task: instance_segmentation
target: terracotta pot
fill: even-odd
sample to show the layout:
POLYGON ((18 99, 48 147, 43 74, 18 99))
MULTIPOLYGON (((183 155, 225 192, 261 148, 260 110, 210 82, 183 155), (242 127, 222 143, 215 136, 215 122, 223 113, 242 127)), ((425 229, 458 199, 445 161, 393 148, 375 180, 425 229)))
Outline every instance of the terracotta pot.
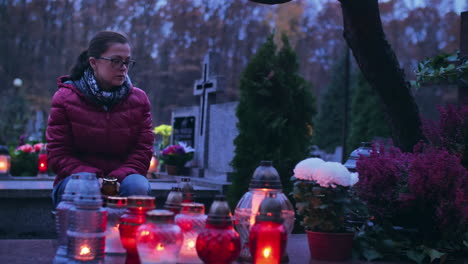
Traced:
POLYGON ((176 165, 172 165, 166 164, 165 166, 167 174, 170 175, 178 175, 178 167, 176 165))
POLYGON ((310 253, 312 259, 330 261, 342 261, 350 259, 352 254, 352 244, 354 233, 332 233, 316 232, 306 231, 309 244, 310 253))

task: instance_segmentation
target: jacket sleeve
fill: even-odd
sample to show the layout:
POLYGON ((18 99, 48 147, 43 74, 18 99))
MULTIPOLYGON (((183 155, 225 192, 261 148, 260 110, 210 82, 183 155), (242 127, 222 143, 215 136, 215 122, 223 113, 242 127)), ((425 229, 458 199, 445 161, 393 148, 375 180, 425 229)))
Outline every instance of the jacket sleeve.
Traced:
POLYGON ((132 151, 128 156, 125 162, 118 168, 110 173, 108 176, 117 178, 118 182, 122 182, 125 177, 131 174, 139 174, 145 176, 148 170, 151 159, 153 153, 153 149, 154 135, 152 131, 152 121, 150 109, 150 104, 148 98, 145 93, 141 90, 143 104, 141 108, 142 110, 142 121, 140 124, 140 129, 138 134, 136 143, 132 151))
POLYGON ((83 162, 74 156, 72 140, 73 135, 70 121, 67 116, 66 105, 66 91, 59 89, 55 94, 52 99, 51 107, 46 134, 48 157, 48 162, 52 169, 57 175, 60 180, 72 174, 80 172, 85 172, 94 173, 98 176, 102 175, 102 171, 83 162))

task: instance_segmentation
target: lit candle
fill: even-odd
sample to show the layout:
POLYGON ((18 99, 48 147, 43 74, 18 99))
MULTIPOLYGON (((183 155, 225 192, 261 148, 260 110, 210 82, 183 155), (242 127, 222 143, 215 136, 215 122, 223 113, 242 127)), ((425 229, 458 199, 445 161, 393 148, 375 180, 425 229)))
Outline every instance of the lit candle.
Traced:
POLYGON ((205 210, 204 205, 199 203, 182 203, 182 208, 181 212, 175 218, 176 223, 182 230, 184 237, 181 249, 179 255, 179 262, 184 263, 203 263, 199 258, 196 249, 196 243, 198 235, 203 229, 205 226, 207 216, 204 214, 205 210))
POLYGON ((48 169, 47 162, 47 154, 40 154, 38 158, 38 172, 41 173, 46 173, 48 169))
POLYGON ((75 259, 79 260, 86 261, 94 259, 94 254, 91 249, 87 244, 85 244, 81 246, 80 245, 78 254, 75 254, 75 259))
POLYGON ((249 245, 254 264, 280 264, 283 254, 284 254, 287 241, 287 231, 283 224, 284 219, 281 216, 281 205, 275 194, 269 194, 269 197, 262 202, 257 216, 255 225, 251 228, 249 236, 249 245))
POLYGON ((10 156, 8 147, 4 145, 0 145, 0 175, 7 175, 9 174, 10 164, 10 156))
POLYGON ((150 263, 154 264, 159 263, 176 263, 178 254, 182 245, 183 235, 180 227, 174 224, 174 213, 167 210, 152 210, 147 213, 147 222, 138 228, 136 236, 138 253, 142 263, 150 263))
POLYGON ((158 165, 159 163, 158 159, 154 156, 152 156, 150 163, 150 165, 148 170, 148 174, 151 174, 157 172, 158 165))
POLYGON ((6 156, 0 156, 0 173, 5 173, 7 172, 9 168, 9 164, 8 159, 6 156))

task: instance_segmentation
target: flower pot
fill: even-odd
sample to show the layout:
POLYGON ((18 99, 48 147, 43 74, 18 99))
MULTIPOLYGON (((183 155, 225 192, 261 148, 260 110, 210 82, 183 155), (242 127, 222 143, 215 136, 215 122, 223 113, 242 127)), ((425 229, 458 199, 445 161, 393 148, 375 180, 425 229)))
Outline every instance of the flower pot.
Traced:
POLYGON ((310 253, 312 259, 330 261, 342 261, 350 259, 352 254, 352 244, 354 233, 334 233, 316 232, 306 231, 309 244, 310 253))
POLYGON ((176 165, 172 165, 166 164, 165 166, 167 174, 170 175, 178 175, 178 167, 176 165))

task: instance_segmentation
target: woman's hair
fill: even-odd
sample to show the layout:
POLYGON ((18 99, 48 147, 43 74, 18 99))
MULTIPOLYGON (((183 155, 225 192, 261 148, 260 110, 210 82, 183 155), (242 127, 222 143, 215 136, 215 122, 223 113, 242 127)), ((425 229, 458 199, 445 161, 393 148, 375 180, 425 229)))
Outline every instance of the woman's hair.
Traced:
POLYGON ((99 58, 109 47, 110 45, 115 43, 128 44, 129 42, 127 38, 123 35, 119 33, 111 31, 101 31, 93 37, 89 43, 88 49, 82 52, 77 59, 77 61, 73 67, 71 71, 71 79, 76 80, 80 79, 83 75, 85 70, 90 66, 88 58, 91 57, 99 58))

